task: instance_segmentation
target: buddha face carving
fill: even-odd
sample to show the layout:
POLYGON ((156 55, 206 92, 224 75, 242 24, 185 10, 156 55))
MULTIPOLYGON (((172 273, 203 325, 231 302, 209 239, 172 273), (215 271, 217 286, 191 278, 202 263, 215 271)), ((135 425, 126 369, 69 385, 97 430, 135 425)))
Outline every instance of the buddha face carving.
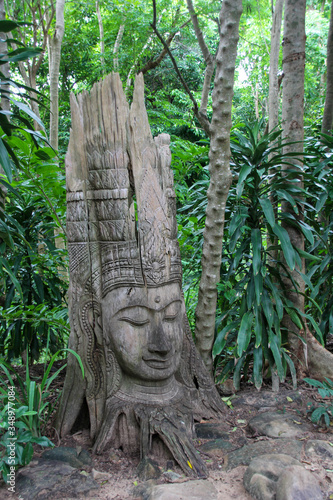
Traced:
POLYGON ((128 287, 118 288, 108 293, 102 302, 103 335, 110 346, 122 370, 125 374, 141 381, 151 382, 166 381, 174 375, 179 366, 184 335, 183 330, 185 307, 180 292, 180 287, 176 282, 155 288, 148 288, 128 287))

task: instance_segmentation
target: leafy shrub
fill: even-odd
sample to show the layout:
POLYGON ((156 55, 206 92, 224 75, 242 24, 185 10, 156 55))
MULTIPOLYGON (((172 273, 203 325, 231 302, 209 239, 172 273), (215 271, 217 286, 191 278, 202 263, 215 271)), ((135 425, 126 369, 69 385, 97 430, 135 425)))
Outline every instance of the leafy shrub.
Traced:
MULTIPOLYGON (((233 167, 238 176, 237 185, 232 187, 230 191, 226 216, 225 239, 221 269, 221 280, 219 285, 218 312, 216 327, 217 332, 213 352, 215 364, 222 365, 221 380, 233 371, 235 388, 239 388, 241 373, 247 373, 249 366, 253 366, 253 381, 258 390, 262 385, 265 362, 272 372, 277 373, 280 380, 284 380, 288 367, 296 385, 296 372, 287 348, 287 334, 282 325, 283 315, 288 314, 299 329, 304 328, 306 319, 310 322, 321 340, 321 332, 312 316, 297 309, 288 298, 285 287, 285 280, 291 280, 294 284, 295 293, 299 292, 290 274, 290 270, 302 268, 301 257, 314 261, 316 257, 307 252, 295 249, 283 224, 293 225, 302 232, 309 245, 313 245, 315 232, 309 224, 298 217, 299 213, 314 210, 308 201, 308 191, 299 182, 300 168, 294 161, 295 154, 281 155, 280 130, 265 134, 260 133, 261 122, 244 126, 244 131, 234 130, 231 145, 233 167), (281 204, 286 201, 291 205, 288 213, 281 211, 281 204)), ((306 283, 310 283, 309 277, 299 271, 306 283)))
POLYGON ((311 412, 311 418, 312 422, 318 424, 322 419, 328 428, 333 420, 333 383, 330 379, 326 378, 323 382, 305 377, 304 381, 310 385, 318 388, 318 392, 322 398, 330 398, 327 402, 320 405, 312 405, 307 412, 311 412))
MULTIPOLYGON (((0 433, 0 445, 1 449, 0 468, 4 479, 6 482, 11 466, 18 467, 29 463, 33 454, 33 443, 42 446, 53 446, 52 442, 46 437, 42 435, 45 431, 48 420, 54 407, 54 402, 49 402, 50 388, 52 383, 66 366, 66 364, 57 370, 50 376, 51 369, 60 352, 54 354, 45 370, 41 382, 37 382, 31 379, 29 371, 29 365, 26 366, 26 377, 24 381, 11 366, 4 361, 0 361, 0 367, 4 375, 0 377, 0 398, 4 404, 1 412, 0 433), (16 385, 13 378, 11 374, 15 375, 16 385)), ((77 358, 84 377, 84 369, 80 358, 72 349, 65 349, 77 358)))

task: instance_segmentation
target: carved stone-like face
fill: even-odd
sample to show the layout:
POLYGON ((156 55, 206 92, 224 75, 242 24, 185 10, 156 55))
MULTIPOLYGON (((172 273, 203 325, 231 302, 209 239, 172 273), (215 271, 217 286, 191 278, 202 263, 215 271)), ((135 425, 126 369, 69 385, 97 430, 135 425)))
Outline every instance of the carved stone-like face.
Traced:
POLYGON ((185 307, 181 298, 180 287, 176 282, 156 288, 137 288, 123 287, 109 292, 102 302, 103 335, 110 344, 112 349, 123 372, 138 380, 151 381, 163 381, 171 378, 177 370, 180 362, 183 339, 183 326, 185 307))

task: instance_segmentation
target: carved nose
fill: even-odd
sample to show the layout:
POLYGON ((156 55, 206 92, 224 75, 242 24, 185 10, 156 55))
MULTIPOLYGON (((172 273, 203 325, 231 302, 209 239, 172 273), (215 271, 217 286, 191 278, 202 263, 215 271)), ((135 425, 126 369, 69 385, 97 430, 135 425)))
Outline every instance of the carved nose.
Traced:
POLYGON ((165 333, 161 324, 159 324, 152 330, 149 341, 148 346, 148 351, 152 353, 157 353, 164 356, 168 354, 171 349, 170 343, 166 337, 165 333))

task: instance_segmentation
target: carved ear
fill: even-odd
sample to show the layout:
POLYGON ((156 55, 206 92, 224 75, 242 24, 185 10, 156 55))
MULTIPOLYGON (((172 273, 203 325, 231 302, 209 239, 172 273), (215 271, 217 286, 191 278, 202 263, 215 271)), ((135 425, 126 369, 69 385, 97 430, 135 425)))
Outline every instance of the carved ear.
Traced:
POLYGON ((83 329, 94 333, 96 337, 98 344, 103 345, 103 335, 102 318, 101 305, 98 301, 90 299, 81 302, 80 313, 80 317, 82 324, 83 329))

